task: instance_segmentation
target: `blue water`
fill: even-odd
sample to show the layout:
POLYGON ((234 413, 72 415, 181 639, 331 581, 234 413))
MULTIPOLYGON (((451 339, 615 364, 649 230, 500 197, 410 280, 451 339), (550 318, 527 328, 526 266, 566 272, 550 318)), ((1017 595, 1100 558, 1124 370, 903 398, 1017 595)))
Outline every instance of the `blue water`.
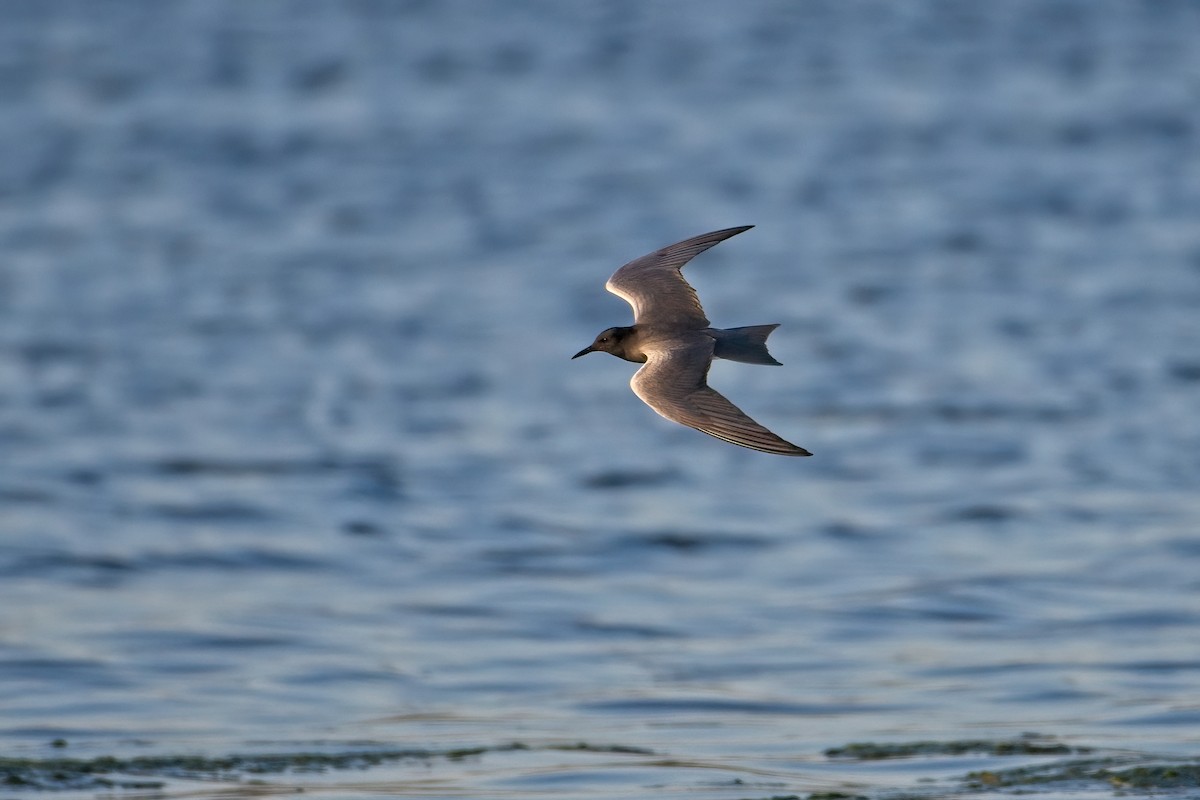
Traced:
POLYGON ((977 768, 971 760, 832 764, 821 751, 850 742, 1012 737, 1031 730, 1073 744, 1172 756, 1200 749, 1200 5, 1186 2, 665 2, 661 3, 253 2, 6 3, 0 43, 0 754, 86 756, 350 747, 355 742, 419 748, 585 743, 651 749, 655 756, 532 749, 334 777, 334 795, 729 798, 903 788, 977 768), (627 389, 633 365, 601 355, 569 361, 603 327, 629 323, 629 308, 602 285, 624 261, 703 230, 756 223, 687 268, 715 325, 783 323, 770 341, 782 368, 716 363, 712 385, 815 458, 788 460, 740 449, 659 419, 627 389))

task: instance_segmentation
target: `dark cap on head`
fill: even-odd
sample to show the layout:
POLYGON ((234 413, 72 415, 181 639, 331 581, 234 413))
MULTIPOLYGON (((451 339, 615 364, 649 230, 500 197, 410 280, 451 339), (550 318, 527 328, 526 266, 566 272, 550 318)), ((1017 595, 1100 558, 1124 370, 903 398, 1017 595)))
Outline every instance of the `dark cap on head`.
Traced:
POLYGON ((607 352, 624 359, 634 361, 626 355, 626 345, 635 332, 634 327, 612 327, 600 333, 590 345, 574 355, 573 359, 592 352, 607 352))

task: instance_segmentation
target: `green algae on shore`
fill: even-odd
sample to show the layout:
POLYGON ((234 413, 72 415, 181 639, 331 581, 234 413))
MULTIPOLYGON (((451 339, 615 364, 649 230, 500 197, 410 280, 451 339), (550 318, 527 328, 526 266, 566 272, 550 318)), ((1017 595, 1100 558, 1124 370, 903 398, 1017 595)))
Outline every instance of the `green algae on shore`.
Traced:
POLYGON ((1108 758, 1061 762, 1044 765, 997 770, 985 770, 969 773, 965 779, 966 786, 973 789, 1026 787, 1058 783, 1104 783, 1116 790, 1164 790, 1200 788, 1200 761, 1129 766, 1129 759, 1108 758))
MULTIPOLYGON (((309 752, 232 755, 219 757, 158 755, 123 758, 108 756, 92 758, 0 758, 0 790, 87 791, 157 791, 165 789, 169 780, 191 780, 239 783, 264 775, 318 773, 343 770, 361 770, 396 762, 454 762, 495 753, 522 751, 590 752, 600 754, 655 755, 654 751, 632 746, 594 744, 585 742, 531 745, 515 741, 507 744, 439 750, 421 749, 362 749, 344 752, 309 752)), ((1006 789, 1037 794, 1040 787, 1106 787, 1118 795, 1134 791, 1194 790, 1200 786, 1200 760, 1172 760, 1146 754, 1121 753, 1116 755, 1068 759, 1039 759, 1037 764, 974 771, 952 781, 969 793, 1006 789)), ((864 761, 945 756, 1039 757, 1091 753, 1091 748, 1068 745, 1045 736, 1030 735, 1008 740, 962 740, 905 742, 888 744, 853 743, 823 751, 827 758, 864 761)), ((809 794, 783 794, 757 800, 861 800, 863 795, 828 791, 809 794)), ((911 791, 903 795, 884 793, 886 798, 944 797, 944 787, 928 795, 911 791)), ((65 743, 53 742, 55 748, 65 747, 65 743)))
MULTIPOLYGON (((0 787, 52 790, 83 789, 160 789, 164 781, 128 779, 124 776, 143 778, 222 780, 236 781, 246 775, 317 772, 336 770, 364 769, 397 761, 461 760, 489 753, 530 749, 526 744, 512 743, 506 745, 445 750, 399 749, 364 750, 336 753, 302 752, 298 753, 233 755, 220 757, 163 755, 123 758, 105 756, 88 759, 70 758, 0 758, 0 787)), ((572 749, 591 747, 581 743, 572 749)))
POLYGON ((860 760, 878 760, 927 756, 954 756, 972 754, 1000 756, 1035 755, 1065 755, 1090 752, 1090 748, 1069 746, 1050 738, 1037 735, 1027 735, 1016 739, 1004 740, 971 740, 925 741, 889 743, 858 742, 824 750, 824 755, 830 758, 860 760))
MULTIPOLYGON (((1148 754, 1123 754, 1114 756, 1079 759, 1057 759, 1018 767, 972 771, 961 779, 964 788, 973 791, 1013 789, 1036 793, 1035 787, 1053 784, 1104 784, 1118 794, 1132 790, 1149 791, 1165 791, 1200 788, 1200 760, 1186 761, 1165 760, 1148 754)), ((961 740, 882 743, 860 742, 824 750, 827 758, 865 761, 922 757, 977 755, 1005 757, 1080 755, 1093 752, 1092 748, 1065 744, 1051 737, 1034 734, 1027 734, 1016 739, 1002 740, 961 740)))

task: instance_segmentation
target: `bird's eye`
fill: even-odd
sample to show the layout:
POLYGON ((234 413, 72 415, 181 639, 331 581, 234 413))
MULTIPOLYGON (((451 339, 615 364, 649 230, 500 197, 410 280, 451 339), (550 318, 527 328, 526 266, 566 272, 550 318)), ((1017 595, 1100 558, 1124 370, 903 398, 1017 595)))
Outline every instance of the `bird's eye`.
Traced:
POLYGON ((599 339, 600 343, 605 343, 609 341, 609 337, 605 336, 599 339))

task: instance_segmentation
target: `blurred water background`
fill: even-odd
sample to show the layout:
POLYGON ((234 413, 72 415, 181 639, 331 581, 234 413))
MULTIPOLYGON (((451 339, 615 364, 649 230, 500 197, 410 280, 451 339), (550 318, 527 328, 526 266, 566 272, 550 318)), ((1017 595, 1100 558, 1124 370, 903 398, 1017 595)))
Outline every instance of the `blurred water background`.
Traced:
POLYGON ((336 780, 340 795, 744 798, 827 791, 884 792, 967 771, 979 759, 844 765, 821 754, 846 742, 1012 738, 1031 731, 1074 745, 1186 757, 1200 746, 1200 5, 1190 2, 1015 0, 1001 3, 905 2, 284 2, 5 2, 0 56, 0 755, 210 753, 374 747, 484 748, 481 758, 410 764, 336 780), (604 356, 567 360, 605 326, 629 323, 629 308, 602 285, 625 260, 705 230, 752 223, 758 227, 699 257, 687 271, 717 326, 781 322, 771 345, 783 368, 717 363, 711 383, 814 459, 782 459, 734 447, 657 418, 627 388, 633 365, 604 356))

